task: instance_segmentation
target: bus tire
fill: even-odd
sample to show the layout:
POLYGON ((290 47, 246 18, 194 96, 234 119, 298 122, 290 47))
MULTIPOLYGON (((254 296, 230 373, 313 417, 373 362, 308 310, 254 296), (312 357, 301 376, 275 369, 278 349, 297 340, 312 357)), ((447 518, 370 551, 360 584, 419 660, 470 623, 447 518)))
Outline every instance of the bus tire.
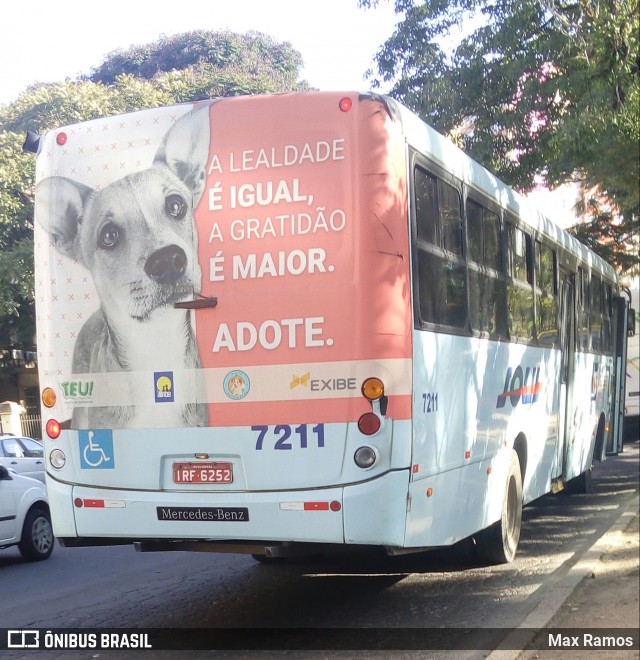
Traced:
POLYGON ((596 439, 590 464, 588 469, 576 477, 568 481, 565 486, 565 492, 568 494, 587 494, 591 491, 592 485, 592 474, 594 466, 594 460, 604 461, 605 429, 605 424, 604 417, 601 416, 596 432, 596 439))
POLYGON ((519 459, 516 451, 512 450, 511 460, 503 497, 501 519, 476 535, 476 548, 478 556, 481 560, 494 564, 511 563, 515 557, 519 542, 520 536, 522 516, 522 479, 519 459))

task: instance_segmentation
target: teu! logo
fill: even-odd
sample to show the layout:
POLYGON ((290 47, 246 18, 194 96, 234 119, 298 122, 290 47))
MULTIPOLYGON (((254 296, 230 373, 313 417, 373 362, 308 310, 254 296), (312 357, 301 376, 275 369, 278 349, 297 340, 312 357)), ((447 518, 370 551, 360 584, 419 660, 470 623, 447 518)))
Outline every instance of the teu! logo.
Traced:
POLYGON ((510 367, 507 369, 503 393, 499 395, 497 399, 496 408, 503 408, 508 398, 513 407, 517 406, 521 400, 525 404, 531 404, 536 402, 542 387, 540 381, 540 367, 527 367, 523 370, 523 366, 519 365, 514 369, 510 367))
POLYGON ((64 398, 87 398, 92 396, 93 387, 94 383, 91 381, 69 381, 60 383, 64 398))

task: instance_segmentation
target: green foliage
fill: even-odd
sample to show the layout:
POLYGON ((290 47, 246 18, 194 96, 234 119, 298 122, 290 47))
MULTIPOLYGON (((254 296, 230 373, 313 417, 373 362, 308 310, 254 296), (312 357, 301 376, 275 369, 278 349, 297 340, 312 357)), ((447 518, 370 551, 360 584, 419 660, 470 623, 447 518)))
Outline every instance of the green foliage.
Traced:
MULTIPOLYGON (((376 54, 377 77, 373 78, 373 85, 391 85, 391 94, 409 106, 437 129, 455 138, 461 147, 512 186, 527 191, 541 175, 550 186, 578 178, 586 189, 596 186, 618 212, 592 212, 593 221, 575 233, 625 271, 638 261, 637 242, 632 241, 639 231, 640 62, 637 0, 571 0, 523 0, 519 2, 484 3, 479 0, 395 0, 395 11, 403 16, 394 33, 376 54)), ((379 0, 359 0, 362 7, 375 6, 379 0)))
POLYGON ((123 74, 154 81, 162 88, 170 90, 179 99, 192 100, 210 97, 262 93, 275 93, 307 88, 306 83, 296 81, 302 64, 302 57, 287 43, 277 43, 268 36, 254 32, 243 35, 227 32, 210 32, 201 30, 160 38, 157 42, 116 51, 108 55, 102 64, 94 70, 90 77, 91 81, 112 84, 123 74))
POLYGON ((33 217, 30 193, 33 185, 34 167, 33 159, 22 153, 23 138, 13 133, 0 133, 0 340, 4 344, 15 342, 33 343, 33 217))
POLYGON ((33 192, 35 165, 33 154, 24 154, 21 147, 27 130, 39 133, 86 120, 147 108, 220 96, 296 91, 308 88, 307 82, 297 80, 302 63, 301 55, 287 43, 278 43, 259 33, 244 35, 199 31, 162 38, 158 42, 111 53, 91 74, 79 80, 32 85, 11 103, 0 107, 0 345, 15 342, 31 344, 35 335, 33 263, 33 192))

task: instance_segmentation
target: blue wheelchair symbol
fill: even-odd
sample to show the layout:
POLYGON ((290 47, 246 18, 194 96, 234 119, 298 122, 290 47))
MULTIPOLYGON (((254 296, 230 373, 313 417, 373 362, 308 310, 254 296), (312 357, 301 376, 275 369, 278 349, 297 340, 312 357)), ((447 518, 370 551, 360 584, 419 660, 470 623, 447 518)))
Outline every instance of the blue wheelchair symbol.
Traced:
POLYGON ((80 463, 82 469, 114 469, 115 465, 114 456, 112 430, 79 430, 80 463))

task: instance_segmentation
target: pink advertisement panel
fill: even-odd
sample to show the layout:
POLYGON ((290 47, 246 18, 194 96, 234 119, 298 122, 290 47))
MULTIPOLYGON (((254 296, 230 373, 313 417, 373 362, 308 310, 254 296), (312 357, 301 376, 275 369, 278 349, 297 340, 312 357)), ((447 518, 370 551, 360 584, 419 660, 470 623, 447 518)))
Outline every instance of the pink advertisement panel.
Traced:
POLYGON ((382 377, 389 398, 388 415, 397 419, 411 417, 411 320, 405 148, 401 128, 380 101, 351 95, 340 108, 341 94, 315 93, 222 99, 201 104, 160 108, 83 123, 45 135, 37 161, 36 210, 36 286, 41 387, 51 386, 61 395, 54 414, 73 428, 159 428, 354 421, 371 407, 359 392, 364 377, 382 377))
MULTIPOLYGON (((196 334, 203 369, 229 370, 210 384, 219 390, 210 397, 209 418, 227 423, 322 421, 353 421, 369 407, 357 388, 347 397, 341 388, 352 388, 359 362, 392 360, 410 357, 409 269, 403 144, 380 102, 358 103, 355 94, 349 111, 340 111, 337 95, 318 95, 312 99, 299 96, 265 98, 258 101, 246 98, 211 105, 211 139, 205 193, 196 213, 203 296, 217 298, 217 307, 195 311, 196 334), (251 373, 256 372, 266 394, 251 396, 258 387, 251 373), (285 365, 285 369, 263 370, 265 365, 285 365), (333 365, 325 375, 318 363, 333 365), (299 395, 313 391, 314 397, 301 400, 299 395), (340 391, 341 397, 322 398, 340 391)), ((406 402, 397 401, 392 414, 407 415, 406 402)))

